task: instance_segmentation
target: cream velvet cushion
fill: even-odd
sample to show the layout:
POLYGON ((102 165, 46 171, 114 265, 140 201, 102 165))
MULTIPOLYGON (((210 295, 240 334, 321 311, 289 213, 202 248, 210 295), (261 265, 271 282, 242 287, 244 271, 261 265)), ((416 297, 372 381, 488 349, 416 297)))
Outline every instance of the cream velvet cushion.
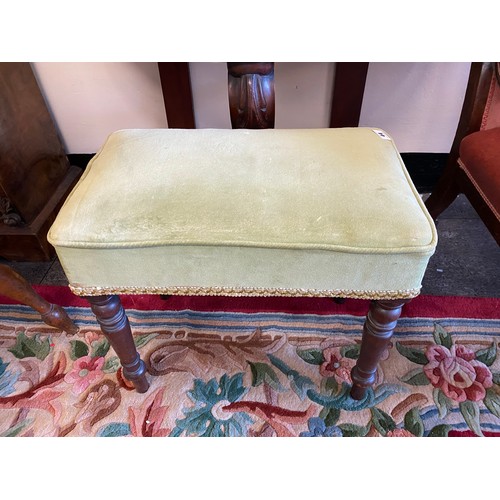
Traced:
POLYGON ((391 137, 368 128, 341 129, 193 130, 172 129, 122 130, 112 134, 92 161, 60 211, 48 235, 50 243, 54 246, 74 292, 81 295, 113 293, 223 294, 228 295, 300 295, 381 298, 417 296, 428 261, 436 246, 435 227, 411 181, 391 137))

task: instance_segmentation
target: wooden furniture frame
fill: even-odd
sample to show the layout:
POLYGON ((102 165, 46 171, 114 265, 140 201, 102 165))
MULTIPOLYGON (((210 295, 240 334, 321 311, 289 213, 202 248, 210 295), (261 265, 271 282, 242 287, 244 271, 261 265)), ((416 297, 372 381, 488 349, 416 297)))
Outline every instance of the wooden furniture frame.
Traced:
POLYGON ((497 63, 473 62, 471 67, 463 105, 456 133, 446 165, 442 175, 426 202, 426 206, 435 221, 439 216, 462 192, 467 198, 499 245, 500 245, 500 221, 497 216, 479 193, 477 188, 458 163, 460 143, 467 135, 480 130, 484 112, 495 71, 497 63))
POLYGON ((191 88, 189 65, 187 62, 157 62, 158 66, 168 126, 170 128, 185 128, 190 129, 195 128, 195 120, 193 108, 193 98, 191 88))
POLYGON ((335 68, 335 74, 330 119, 330 128, 343 127, 357 127, 359 124, 360 115, 368 70, 369 62, 337 62, 335 68))
POLYGON ((23 261, 48 261, 54 257, 54 250, 45 237, 67 195, 74 185, 82 172, 80 168, 70 165, 57 131, 29 63, 0 63, 0 256, 8 260, 23 261))
POLYGON ((23 277, 6 265, 0 263, 0 294, 19 302, 32 308, 40 314, 43 321, 50 326, 54 327, 66 332, 71 335, 77 333, 78 329, 62 307, 56 304, 50 303, 34 291, 33 289, 23 277))
MULTIPOLYGON (((358 127, 369 64, 368 62, 337 62, 335 68, 335 75, 332 96, 330 119, 330 127, 358 127)), ((157 62, 158 66, 161 82, 167 120, 169 128, 196 128, 191 85, 189 63, 185 62, 157 62)), ((231 92, 231 79, 237 76, 228 70, 228 81, 230 88, 230 100, 235 98, 234 88, 231 92)), ((237 71, 236 66, 233 72, 237 71)))

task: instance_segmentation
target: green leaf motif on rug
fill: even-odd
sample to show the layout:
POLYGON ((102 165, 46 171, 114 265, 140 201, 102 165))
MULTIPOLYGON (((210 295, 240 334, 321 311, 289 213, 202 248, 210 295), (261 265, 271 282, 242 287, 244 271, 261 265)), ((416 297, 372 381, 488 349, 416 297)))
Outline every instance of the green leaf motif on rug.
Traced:
POLYGON ((110 344, 106 338, 102 338, 102 339, 92 342, 92 346, 91 357, 105 357, 110 348, 110 344))
POLYGON ((481 429, 479 420, 480 414, 479 406, 476 402, 470 401, 465 401, 458 404, 460 411, 464 418, 467 424, 472 431, 479 436, 484 436, 481 429))
POLYGON ((17 359, 22 359, 30 357, 34 357, 42 361, 47 357, 51 349, 50 345, 51 343, 50 338, 46 338, 45 340, 41 340, 41 335, 37 334, 32 337, 28 337, 22 330, 17 336, 15 345, 7 351, 11 352, 17 359))
POLYGON ((421 417, 419 413, 419 408, 415 407, 410 410, 405 414, 404 419, 404 428, 410 432, 417 437, 422 437, 424 433, 424 425, 421 417))
POLYGON ((390 415, 381 410, 377 408, 371 408, 371 412, 372 416, 371 421, 376 429, 382 436, 386 436, 387 432, 394 430, 396 428, 396 424, 390 415))
POLYGON ((398 352, 409 360, 415 363, 419 364, 424 365, 428 364, 428 359, 423 351, 415 348, 403 346, 400 342, 396 342, 395 345, 398 352))
POLYGON ((321 365, 325 361, 322 350, 316 349, 309 349, 305 350, 297 349, 296 352, 299 357, 307 363, 314 365, 321 365))
POLYGON ((433 399, 435 403, 439 413, 439 418, 445 418, 453 407, 453 403, 451 399, 449 399, 439 388, 433 388, 433 399))
POLYGON ((336 408, 323 408, 319 415, 319 417, 323 419, 327 427, 334 426, 337 422, 340 416, 341 410, 336 408))
POLYGON ((150 333, 152 334, 147 334, 134 336, 134 342, 136 346, 137 350, 145 346, 148 342, 152 340, 160 334, 157 333, 150 333))
POLYGON ((448 331, 443 328, 440 324, 436 323, 435 322, 434 327, 433 336, 436 344, 441 345, 449 349, 452 347, 453 343, 452 337, 448 331))
POLYGON ((321 380, 321 386, 320 384, 322 394, 331 395, 336 395, 339 393, 340 389, 339 385, 335 377, 326 377, 321 380))
POLYGON ((476 360, 481 362, 488 366, 492 365, 496 359, 497 355, 497 349, 496 344, 494 341, 489 348, 477 351, 476 354, 476 360))
POLYGON ((343 346, 340 350, 341 355, 344 357, 352 359, 358 359, 360 354, 361 344, 354 344, 356 345, 351 345, 343 346))
POLYGON ((439 424, 432 428, 429 432, 427 436, 428 437, 447 437, 449 432, 450 431, 452 427, 450 425, 444 424, 439 424))
POLYGON ((113 373, 117 372, 120 366, 120 362, 118 357, 117 356, 113 356, 108 359, 105 362, 102 369, 104 373, 113 373))
POLYGON ((282 392, 285 390, 280 383, 277 375, 272 368, 268 364, 256 362, 254 363, 247 361, 250 366, 252 375, 252 386, 257 387, 262 384, 266 384, 276 391, 278 392, 282 392))
POLYGON ((488 388, 486 391, 486 395, 483 401, 485 405, 492 414, 499 418, 500 418, 500 396, 494 388, 488 388))
POLYGON ((349 423, 339 424, 339 428, 341 429, 343 437, 363 437, 367 435, 370 429, 371 425, 369 424, 366 426, 361 426, 349 423))
POLYGON ((88 355, 89 353, 89 348, 87 344, 86 343, 79 340, 73 340, 71 341, 70 342, 70 356, 72 360, 75 360, 88 355))
POLYGON ((416 369, 410 370, 407 374, 400 378, 401 381, 414 386, 420 386, 429 385, 430 383, 426 375, 420 367, 416 369))

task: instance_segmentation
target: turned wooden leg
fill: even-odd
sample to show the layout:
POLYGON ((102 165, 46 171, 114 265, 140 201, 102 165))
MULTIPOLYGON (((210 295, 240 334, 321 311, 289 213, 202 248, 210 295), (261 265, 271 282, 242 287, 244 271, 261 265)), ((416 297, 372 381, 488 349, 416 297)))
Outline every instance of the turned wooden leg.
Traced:
POLYGON ((89 302, 103 333, 106 337, 118 356, 120 360, 123 370, 123 375, 133 383, 138 392, 143 393, 147 391, 149 387, 149 383, 146 377, 146 368, 145 364, 141 359, 135 345, 128 319, 123 308, 119 297, 115 295, 87 297, 89 302))
POLYGON ((360 354, 357 362, 351 373, 353 384, 351 391, 351 397, 358 400, 362 399, 366 393, 366 389, 374 384, 376 377, 376 372, 378 364, 387 347, 401 313, 403 305, 410 300, 382 300, 380 301, 372 301, 364 324, 360 354))
POLYGON ((66 332, 72 335, 78 332, 78 328, 69 317, 66 312, 61 306, 50 303, 35 292, 29 284, 23 277, 6 265, 0 264, 0 294, 8 297, 32 308, 40 313, 42 321, 49 325, 66 332))

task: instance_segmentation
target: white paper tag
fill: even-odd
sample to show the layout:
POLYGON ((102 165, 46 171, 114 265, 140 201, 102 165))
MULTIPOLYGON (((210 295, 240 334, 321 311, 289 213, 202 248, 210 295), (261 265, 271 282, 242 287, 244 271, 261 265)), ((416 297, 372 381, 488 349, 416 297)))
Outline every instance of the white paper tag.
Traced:
POLYGON ((372 129, 377 135, 383 139, 387 140, 391 140, 391 138, 383 131, 379 129, 372 129))

